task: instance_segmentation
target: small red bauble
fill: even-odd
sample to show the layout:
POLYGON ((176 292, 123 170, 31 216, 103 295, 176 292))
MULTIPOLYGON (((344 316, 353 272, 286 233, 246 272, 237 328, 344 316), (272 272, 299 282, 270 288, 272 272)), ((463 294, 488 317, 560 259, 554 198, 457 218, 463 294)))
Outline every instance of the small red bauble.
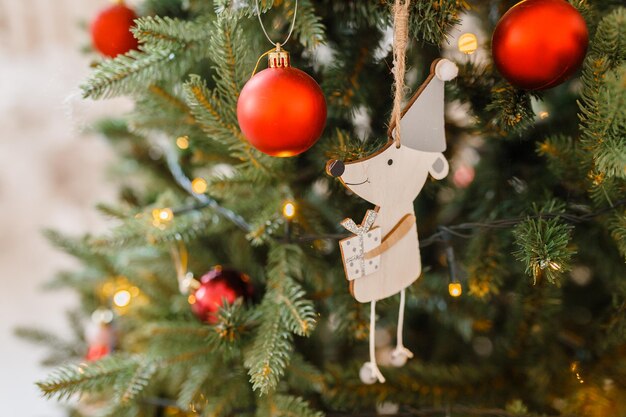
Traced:
POLYGON ((495 65, 503 76, 513 85, 519 88, 529 90, 541 90, 553 87, 563 82, 579 69, 584 59, 588 44, 588 31, 584 20, 578 11, 565 0, 525 0, 512 7, 499 21, 493 34, 492 49, 495 65))
POLYGON ((92 321, 85 327, 85 339, 88 345, 88 350, 85 356, 86 361, 96 361, 105 357, 114 349, 116 341, 116 332, 111 322, 113 319, 113 311, 101 308, 92 313, 92 321))
POLYGON ((88 351, 85 357, 85 360, 90 361, 96 361, 101 359, 109 355, 110 351, 110 347, 107 345, 91 345, 88 347, 88 351))
POLYGON ((137 16, 134 11, 123 4, 118 4, 107 8, 100 12, 93 21, 91 25, 91 35, 94 48, 104 55, 110 57, 115 57, 120 54, 123 54, 138 47, 138 41, 133 35, 130 30, 137 16))
POLYGON ((288 157, 297 155, 307 150, 318 140, 325 126, 327 112, 325 99, 321 89, 314 79, 304 72, 289 65, 289 55, 284 51, 280 50, 269 55, 270 67, 254 75, 245 85, 240 94, 237 105, 237 118, 243 134, 256 149, 271 156, 288 157))
POLYGON ((193 295, 191 307, 193 312, 199 319, 208 323, 216 323, 218 318, 216 313, 222 305, 224 299, 228 304, 232 304, 236 299, 241 298, 248 300, 252 297, 253 289, 248 275, 232 269, 228 269, 217 266, 201 277, 199 286, 193 295))

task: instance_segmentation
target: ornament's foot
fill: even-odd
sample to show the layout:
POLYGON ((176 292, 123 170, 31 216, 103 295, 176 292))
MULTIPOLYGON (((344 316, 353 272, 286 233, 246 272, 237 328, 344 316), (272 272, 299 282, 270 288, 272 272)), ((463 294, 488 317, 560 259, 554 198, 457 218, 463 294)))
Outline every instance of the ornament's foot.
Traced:
POLYGON ((369 362, 364 363, 359 372, 359 376, 361 380, 364 384, 370 385, 376 382, 385 383, 385 379, 378 367, 376 363, 369 362))
POLYGON ((395 348, 391 353, 390 362, 395 367, 403 367, 406 363, 408 359, 413 358, 413 353, 402 345, 395 348))

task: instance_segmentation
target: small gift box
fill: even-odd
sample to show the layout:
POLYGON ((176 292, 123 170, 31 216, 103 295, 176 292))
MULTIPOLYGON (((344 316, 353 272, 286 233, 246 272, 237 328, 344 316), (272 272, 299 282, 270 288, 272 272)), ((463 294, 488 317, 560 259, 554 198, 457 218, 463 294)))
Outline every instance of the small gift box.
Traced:
POLYGON ((368 210, 362 224, 357 226, 355 222, 351 219, 347 219, 342 222, 341 225, 356 236, 344 239, 339 242, 345 271, 347 279, 351 281, 358 278, 374 273, 380 268, 380 255, 373 257, 370 259, 365 259, 366 253, 381 245, 382 238, 380 227, 371 228, 376 218, 377 213, 372 210, 368 210))

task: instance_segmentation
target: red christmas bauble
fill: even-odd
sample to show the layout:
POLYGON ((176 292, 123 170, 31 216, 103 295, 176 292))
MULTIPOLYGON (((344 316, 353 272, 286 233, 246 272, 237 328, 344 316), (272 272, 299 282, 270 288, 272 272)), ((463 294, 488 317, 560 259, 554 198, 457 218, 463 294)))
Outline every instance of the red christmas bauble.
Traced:
POLYGON ((563 82, 579 69, 584 59, 588 44, 588 32, 585 21, 578 11, 565 0, 525 0, 512 7, 499 21, 494 32, 492 42, 492 51, 495 64, 502 75, 513 85, 519 88, 529 90, 541 90, 553 87, 563 82))
POLYGON ((200 320, 210 323, 216 323, 218 318, 216 313, 222 305, 224 299, 229 305, 239 298, 246 300, 252 298, 253 290, 249 276, 236 270, 224 268, 217 266, 201 277, 199 287, 196 289, 191 306, 193 312, 200 320))
POLYGON ((90 361, 96 361, 101 359, 107 356, 110 352, 110 346, 103 344, 97 344, 95 345, 91 345, 88 347, 88 351, 85 357, 85 360, 90 361))
POLYGON ((113 313, 109 310, 103 309, 97 309, 92 316, 92 322, 87 325, 85 329, 85 339, 88 345, 88 350, 85 356, 86 361, 95 361, 107 356, 114 349, 116 341, 116 335, 114 327, 110 323, 103 314, 110 314, 111 318, 113 313))
POLYGON ((123 4, 117 4, 102 10, 93 21, 91 25, 91 35, 94 48, 104 55, 110 57, 115 57, 120 54, 123 54, 138 47, 138 41, 133 35, 130 30, 137 16, 134 11, 123 4))
POLYGON ((314 79, 301 70, 289 66, 283 67, 268 68, 254 75, 245 85, 240 94, 237 105, 237 118, 243 134, 256 149, 271 156, 288 157, 297 155, 307 150, 318 140, 325 126, 327 112, 325 99, 321 89, 314 79))

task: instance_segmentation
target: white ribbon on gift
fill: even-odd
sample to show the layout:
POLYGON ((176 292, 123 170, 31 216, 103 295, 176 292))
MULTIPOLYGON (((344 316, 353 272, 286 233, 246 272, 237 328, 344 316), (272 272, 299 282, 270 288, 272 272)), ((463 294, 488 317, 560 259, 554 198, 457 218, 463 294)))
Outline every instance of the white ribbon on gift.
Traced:
POLYGON ((365 262, 364 237, 366 233, 370 231, 377 217, 377 212, 373 210, 367 210, 364 219, 360 225, 358 225, 351 219, 346 219, 341 222, 341 225, 346 229, 357 236, 359 244, 357 254, 345 259, 345 262, 348 263, 356 261, 360 262, 361 267, 360 271, 365 271, 365 262))

